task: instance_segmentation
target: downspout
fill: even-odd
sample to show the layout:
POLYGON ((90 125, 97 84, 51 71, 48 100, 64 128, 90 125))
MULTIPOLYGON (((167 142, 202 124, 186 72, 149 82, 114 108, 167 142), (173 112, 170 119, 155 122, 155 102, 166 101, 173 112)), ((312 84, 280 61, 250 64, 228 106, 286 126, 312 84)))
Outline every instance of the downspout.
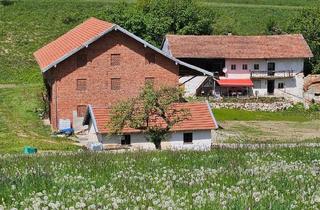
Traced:
POLYGON ((55 109, 56 113, 56 129, 58 129, 58 101, 57 94, 58 96, 57 89, 58 89, 57 86, 58 85, 56 80, 55 84, 56 82, 55 87, 55 99, 56 107, 55 105, 56 111, 55 109))

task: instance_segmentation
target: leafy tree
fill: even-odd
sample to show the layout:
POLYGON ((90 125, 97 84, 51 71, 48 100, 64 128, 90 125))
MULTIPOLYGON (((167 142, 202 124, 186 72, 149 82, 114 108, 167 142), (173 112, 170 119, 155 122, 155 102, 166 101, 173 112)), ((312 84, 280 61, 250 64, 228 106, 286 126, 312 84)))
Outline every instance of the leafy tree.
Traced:
POLYGON ((8 6, 13 4, 15 2, 12 0, 0 0, 0 4, 4 6, 8 6))
POLYGON ((319 7, 315 9, 307 9, 302 11, 297 17, 293 19, 288 28, 288 32, 293 33, 299 33, 303 34, 304 37, 308 43, 315 57, 306 63, 307 71, 306 73, 320 73, 320 7, 319 7))
POLYGON ((271 19, 271 21, 270 19, 268 23, 267 21, 266 34, 271 35, 279 35, 284 33, 280 26, 279 25, 275 20, 271 19))
POLYGON ((166 137, 172 127, 176 124, 183 121, 189 117, 189 110, 181 108, 177 108, 174 104, 178 102, 182 102, 182 90, 174 87, 163 87, 157 90, 155 90, 151 84, 147 84, 142 90, 138 97, 118 103, 112 110, 110 123, 107 125, 110 130, 110 135, 121 134, 124 127, 128 127, 140 130, 146 135, 147 140, 154 143, 157 149, 161 149, 161 142, 166 139, 166 137))
POLYGON ((193 0, 138 0, 137 4, 134 5, 123 2, 119 3, 104 13, 104 18, 118 24, 123 27, 139 36, 155 45, 159 46, 162 42, 163 36, 169 33, 178 34, 210 34, 212 31, 212 24, 213 16, 212 12, 202 7, 193 0))

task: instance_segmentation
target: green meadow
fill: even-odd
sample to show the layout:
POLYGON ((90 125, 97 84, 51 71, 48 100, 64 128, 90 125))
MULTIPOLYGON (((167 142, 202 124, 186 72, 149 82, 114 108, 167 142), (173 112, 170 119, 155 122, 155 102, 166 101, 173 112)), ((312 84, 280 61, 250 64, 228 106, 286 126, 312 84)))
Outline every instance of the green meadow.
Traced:
POLYGON ((236 150, 218 149, 207 152, 143 152, 115 154, 109 153, 64 153, 32 156, 14 155, 0 155, 0 209, 40 209, 44 208, 57 209, 316 209, 320 207, 320 196, 318 187, 320 166, 320 152, 318 148, 302 148, 252 150, 240 149, 236 150))

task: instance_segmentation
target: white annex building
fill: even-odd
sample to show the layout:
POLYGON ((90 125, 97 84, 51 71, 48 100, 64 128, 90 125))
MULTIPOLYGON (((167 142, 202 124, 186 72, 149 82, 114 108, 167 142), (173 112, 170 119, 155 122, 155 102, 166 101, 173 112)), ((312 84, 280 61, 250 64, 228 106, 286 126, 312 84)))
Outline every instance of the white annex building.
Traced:
MULTIPOLYGON (((212 144, 214 129, 218 129, 218 125, 215 119, 210 106, 209 103, 201 103, 181 103, 176 105, 176 109, 188 109, 190 112, 190 117, 174 126, 171 130, 167 140, 162 142, 161 147, 164 149, 180 150, 181 149, 204 150, 209 150, 212 144)), ((88 142, 98 142, 103 143, 105 149, 112 149, 126 147, 132 149, 144 149, 142 150, 156 149, 153 143, 148 141, 142 131, 126 127, 122 131, 123 135, 114 135, 112 136, 108 135, 108 129, 107 125, 110 120, 110 108, 100 108, 89 105, 87 111, 83 124, 89 126, 88 142)), ((156 120, 158 121, 154 123, 160 124, 164 122, 156 120)))
POLYGON ((180 78, 180 83, 184 85, 188 95, 205 95, 236 96, 250 95, 251 96, 277 96, 295 100, 299 100, 303 98, 304 60, 313 57, 313 55, 303 36, 298 33, 293 35, 248 36, 236 36, 232 35, 220 36, 204 36, 182 35, 167 35, 162 46, 162 50, 171 55, 181 60, 205 69, 214 73, 214 78, 203 76, 198 78, 193 76, 186 75, 180 78))

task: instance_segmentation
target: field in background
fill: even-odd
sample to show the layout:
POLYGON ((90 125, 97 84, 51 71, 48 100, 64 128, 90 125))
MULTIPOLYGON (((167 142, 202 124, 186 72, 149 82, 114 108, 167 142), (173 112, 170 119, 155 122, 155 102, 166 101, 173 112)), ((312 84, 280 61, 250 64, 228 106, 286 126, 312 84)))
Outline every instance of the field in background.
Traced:
POLYGON ((257 7, 266 5, 271 6, 291 6, 306 7, 310 7, 315 6, 319 4, 319 1, 317 0, 201 0, 204 2, 208 2, 226 4, 245 5, 254 5, 257 7))
POLYGON ((291 121, 302 122, 320 119, 320 113, 315 112, 311 112, 305 111, 306 112, 296 111, 280 111, 276 112, 256 111, 249 111, 237 109, 214 109, 213 111, 218 121, 291 121))
POLYGON ((93 153, 61 154, 45 156, 0 156, 0 197, 3 198, 0 208, 9 209, 13 207, 20 209, 49 207, 53 209, 59 209, 71 207, 77 209, 123 209, 137 207, 141 209, 183 209, 288 209, 316 209, 320 204, 320 195, 317 186, 320 181, 320 153, 319 148, 301 148, 292 149, 236 150, 221 149, 208 152, 144 152, 119 154, 103 153, 93 153))

